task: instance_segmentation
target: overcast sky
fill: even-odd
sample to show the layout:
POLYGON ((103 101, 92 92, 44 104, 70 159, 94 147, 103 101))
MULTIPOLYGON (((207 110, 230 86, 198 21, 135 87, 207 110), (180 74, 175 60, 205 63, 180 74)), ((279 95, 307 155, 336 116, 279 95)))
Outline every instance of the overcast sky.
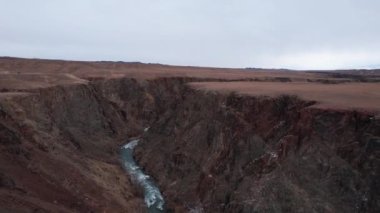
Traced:
POLYGON ((83 60, 100 60, 135 61, 170 64, 227 67, 253 67, 276 68, 312 69, 363 68, 380 68, 380 0, 133 0, 0 0, 0 55, 7 56, 83 60))

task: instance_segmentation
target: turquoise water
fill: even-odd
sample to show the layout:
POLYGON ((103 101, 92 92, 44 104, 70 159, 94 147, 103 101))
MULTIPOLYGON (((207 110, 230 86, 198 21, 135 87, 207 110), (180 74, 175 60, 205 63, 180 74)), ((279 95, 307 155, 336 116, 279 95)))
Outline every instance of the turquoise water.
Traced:
POLYGON ((151 213, 160 212, 165 212, 164 201, 163 197, 159 189, 154 182, 151 177, 145 174, 142 169, 138 166, 134 160, 133 155, 133 149, 138 145, 139 139, 133 140, 128 143, 121 148, 121 155, 122 163, 124 168, 128 173, 131 177, 132 181, 139 186, 143 190, 144 194, 144 200, 149 212, 151 213))

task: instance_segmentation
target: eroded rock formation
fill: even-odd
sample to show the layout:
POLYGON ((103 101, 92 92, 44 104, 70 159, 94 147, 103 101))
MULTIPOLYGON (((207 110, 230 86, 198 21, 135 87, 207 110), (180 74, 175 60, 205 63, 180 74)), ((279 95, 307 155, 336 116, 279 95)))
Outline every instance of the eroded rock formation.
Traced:
MULTIPOLYGON (((82 78, 73 82, 73 69, 67 69, 71 80, 55 83, 53 76, 48 85, 4 86, 0 96, 0 212, 146 212, 141 192, 133 185, 121 166, 119 156, 120 148, 128 138, 139 136, 141 140, 135 151, 135 157, 146 172, 152 176, 161 189, 169 212, 203 211, 208 212, 376 212, 380 210, 379 197, 379 167, 380 119, 374 111, 314 107, 315 101, 301 99, 294 95, 270 96, 256 96, 194 88, 188 83, 214 80, 190 76, 172 76, 148 78, 121 76, 106 78, 96 76, 92 70, 85 79, 82 72, 76 75, 82 78)), ((95 70, 110 69, 109 63, 101 66, 94 64, 95 70)), ((10 80, 17 79, 17 74, 4 73, 10 80)), ((7 63, 1 65, 5 69, 18 69, 7 63)), ((214 81, 231 81, 220 76, 214 81)), ((35 82, 42 81, 42 73, 35 82)), ((20 65, 22 73, 27 69, 20 65)), ((274 81, 272 77, 265 81, 274 81)), ((67 65, 62 65, 64 71, 67 65)))

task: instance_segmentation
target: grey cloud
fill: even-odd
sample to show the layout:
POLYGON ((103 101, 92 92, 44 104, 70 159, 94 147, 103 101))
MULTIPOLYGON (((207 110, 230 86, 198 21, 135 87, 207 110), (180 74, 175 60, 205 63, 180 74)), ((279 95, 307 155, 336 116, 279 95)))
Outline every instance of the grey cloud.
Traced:
POLYGON ((7 55, 25 57, 56 58, 80 60, 114 60, 155 62, 172 64, 229 67, 280 67, 300 69, 318 69, 353 68, 372 67, 380 64, 380 4, 378 0, 268 0, 264 1, 256 0, 212 0, 186 0, 182 1, 170 0, 110 0, 106 1, 96 0, 68 0, 64 1, 54 0, 14 0, 10 1, 0 0, 0 55, 7 55))

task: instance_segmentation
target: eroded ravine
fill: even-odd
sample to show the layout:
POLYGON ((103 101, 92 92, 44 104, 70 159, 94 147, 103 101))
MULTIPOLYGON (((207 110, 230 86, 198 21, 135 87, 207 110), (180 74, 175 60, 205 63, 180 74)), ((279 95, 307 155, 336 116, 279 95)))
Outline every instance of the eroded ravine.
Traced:
MULTIPOLYGON (((150 80, 125 79, 95 80, 88 85, 62 86, 37 91, 29 96, 2 100, 0 111, 2 154, 0 158, 4 163, 1 169, 7 192, 13 196, 14 191, 26 191, 15 201, 20 202, 36 197, 45 202, 28 204, 25 208, 38 208, 57 212, 64 207, 69 212, 121 212, 144 212, 145 208, 143 201, 120 166, 120 147, 125 139, 140 136, 147 125, 151 127, 134 151, 136 162, 132 154, 135 142, 122 148, 125 169, 130 169, 143 183, 135 182, 146 192, 154 184, 152 179, 146 177, 138 165, 155 180, 165 198, 165 207, 172 212, 188 212, 200 210, 207 212, 303 212, 307 210, 318 212, 374 212, 378 208, 378 148, 380 133, 380 122, 368 115, 355 112, 326 110, 308 108, 309 103, 294 97, 254 97, 197 90, 187 86, 189 79, 169 78, 150 80), (27 182, 23 177, 33 181, 27 182)), ((147 196, 151 207, 157 207, 159 203, 147 196)))

